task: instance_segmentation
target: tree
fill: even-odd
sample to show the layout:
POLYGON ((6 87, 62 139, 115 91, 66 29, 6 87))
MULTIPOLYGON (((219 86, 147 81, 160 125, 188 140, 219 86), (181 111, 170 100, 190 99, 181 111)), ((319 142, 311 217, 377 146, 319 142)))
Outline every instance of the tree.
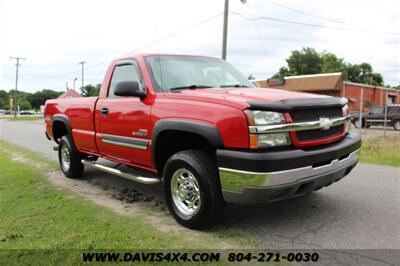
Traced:
POLYGON ((60 92, 52 90, 47 89, 43 89, 43 90, 35 92, 27 97, 28 100, 31 104, 32 108, 39 109, 41 105, 44 105, 46 101, 46 100, 53 99, 57 98, 62 92, 60 92))
POLYGON ((322 73, 322 66, 323 62, 321 57, 314 48, 306 47, 301 50, 302 51, 295 50, 291 52, 291 56, 288 58, 286 60, 288 67, 286 68, 281 68, 279 73, 281 76, 285 76, 285 74, 296 75, 311 74, 322 73))
POLYGON ((326 73, 341 72, 345 71, 346 66, 344 62, 343 58, 338 58, 335 54, 325 51, 321 54, 322 64, 321 73, 326 73))
POLYGON ((346 66, 344 76, 345 76, 345 80, 348 80, 354 82, 368 84, 376 86, 383 86, 384 82, 382 75, 379 73, 374 73, 372 67, 369 63, 353 64, 347 64, 346 66))
POLYGON ((4 90, 0 90, 0 109, 8 109, 9 101, 8 103, 9 99, 8 93, 4 90))
POLYGON ((101 84, 93 85, 94 84, 89 84, 82 87, 80 89, 81 91, 81 95, 85 97, 96 96, 98 96, 100 91, 101 84))
POLYGON ((23 98, 18 100, 18 105, 21 111, 22 110, 28 110, 32 109, 32 107, 30 103, 26 98, 23 98))
POLYGON ((342 72, 344 80, 378 86, 383 86, 384 82, 383 76, 379 73, 373 72, 373 68, 369 63, 353 64, 345 62, 343 58, 339 58, 334 54, 324 50, 322 53, 318 53, 314 48, 306 47, 301 50, 296 50, 292 51, 290 56, 286 59, 287 65, 280 68, 278 72, 274 77, 281 76, 290 76, 297 75, 316 74, 323 73, 342 72))

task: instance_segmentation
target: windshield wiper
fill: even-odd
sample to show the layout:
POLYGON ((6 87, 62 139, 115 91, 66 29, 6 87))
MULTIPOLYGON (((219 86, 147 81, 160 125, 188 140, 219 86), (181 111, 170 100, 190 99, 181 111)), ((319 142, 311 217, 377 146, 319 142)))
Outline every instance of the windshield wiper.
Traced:
POLYGON ((233 84, 231 85, 222 85, 219 87, 223 88, 228 87, 245 88, 249 88, 249 86, 241 84, 233 84))
POLYGON ((211 86, 203 85, 190 85, 188 86, 175 87, 168 89, 171 91, 175 91, 187 89, 192 89, 190 90, 196 89, 200 89, 211 88, 211 86))

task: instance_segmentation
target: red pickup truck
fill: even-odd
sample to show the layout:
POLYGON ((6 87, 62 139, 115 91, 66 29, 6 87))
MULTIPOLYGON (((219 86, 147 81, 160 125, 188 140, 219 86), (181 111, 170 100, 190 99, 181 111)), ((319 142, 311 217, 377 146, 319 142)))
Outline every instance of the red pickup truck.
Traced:
POLYGON ((359 135, 350 133, 350 114, 345 99, 325 96, 270 89, 255 88, 245 77, 225 61, 208 57, 180 55, 139 54, 118 58, 111 63, 103 81, 99 97, 48 100, 45 107, 46 136, 56 142, 61 169, 68 178, 80 178, 85 166, 93 168, 149 185, 163 183, 167 204, 174 218, 181 224, 190 228, 204 228, 212 225, 223 210, 225 202, 236 203, 260 203, 300 196, 336 182, 348 174, 358 162, 358 154, 361 144, 359 135), (134 173, 102 164, 99 157, 135 168, 134 173))

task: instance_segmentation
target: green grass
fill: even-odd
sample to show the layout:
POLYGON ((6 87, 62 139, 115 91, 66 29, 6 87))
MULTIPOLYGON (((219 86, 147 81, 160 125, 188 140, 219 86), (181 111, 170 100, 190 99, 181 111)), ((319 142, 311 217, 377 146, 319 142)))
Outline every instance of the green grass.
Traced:
POLYGON ((400 167, 400 138, 395 139, 389 138, 385 139, 381 139, 377 139, 363 140, 360 155, 360 161, 364 163, 377 164, 400 167))
POLYGON ((1 212, 0 227, 0 261, 7 261, 7 265, 13 265, 18 253, 19 263, 35 265, 43 264, 43 258, 47 262, 53 264, 81 264, 82 251, 111 249, 120 250, 150 249, 154 251, 161 249, 206 249, 214 252, 226 244, 233 247, 253 248, 256 241, 248 232, 218 226, 206 232, 196 232, 181 228, 167 233, 159 230, 153 225, 146 223, 145 215, 149 214, 150 209, 134 215, 121 215, 78 196, 69 190, 57 188, 47 180, 46 173, 58 168, 56 162, 47 160, 35 153, 0 140, 0 208, 1 212))
POLYGON ((42 115, 36 115, 34 116, 22 116, 18 117, 10 116, 0 116, 0 119, 4 119, 8 121, 32 121, 44 119, 42 115))

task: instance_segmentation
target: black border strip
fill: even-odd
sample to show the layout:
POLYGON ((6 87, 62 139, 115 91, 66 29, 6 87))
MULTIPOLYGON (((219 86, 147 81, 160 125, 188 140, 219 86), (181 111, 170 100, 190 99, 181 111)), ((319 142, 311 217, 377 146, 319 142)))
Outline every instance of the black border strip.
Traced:
POLYGON ((150 141, 149 140, 134 138, 125 137, 112 135, 106 135, 102 134, 101 137, 102 142, 109 144, 112 144, 127 147, 135 148, 145 150, 147 150, 150 141))

